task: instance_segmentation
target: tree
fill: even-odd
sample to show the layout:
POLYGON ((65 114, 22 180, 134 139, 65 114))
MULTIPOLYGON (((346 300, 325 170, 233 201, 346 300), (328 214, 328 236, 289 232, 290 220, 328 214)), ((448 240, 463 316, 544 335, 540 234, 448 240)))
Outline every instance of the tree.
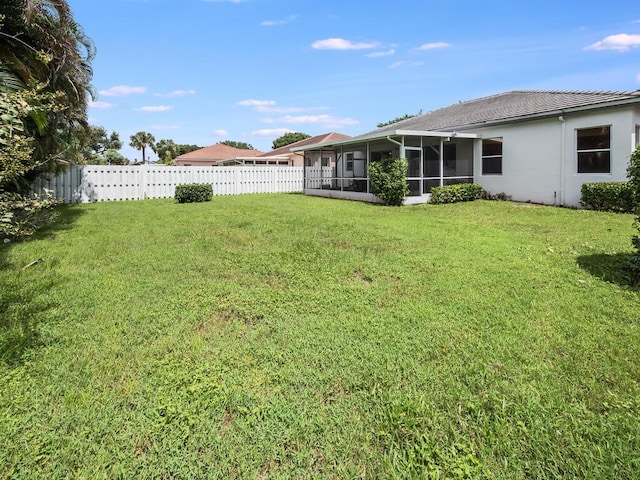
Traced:
POLYGON ((226 140, 218 143, 239 149, 254 150, 255 150, 253 146, 251 144, 244 142, 234 141, 230 140, 226 140))
POLYGON ((50 216, 50 207, 55 203, 50 198, 40 199, 29 197, 24 193, 33 177, 41 170, 53 170, 64 160, 74 160, 81 145, 82 129, 87 129, 87 113, 88 97, 93 95, 91 62, 95 54, 93 44, 73 18, 66 0, 3 0, 0 4, 0 234, 7 239, 29 235, 50 216))
POLYGON ((178 144, 177 147, 177 156, 183 155, 190 152, 201 149, 202 147, 197 145, 191 144, 178 144))
POLYGON ((174 159, 178 156, 178 146, 173 140, 169 139, 162 139, 157 142, 154 147, 154 151, 158 156, 159 162, 166 164, 171 164, 174 159))
POLYGON ((275 149, 312 137, 305 133, 299 132, 288 132, 276 139, 272 142, 273 149, 275 149))
POLYGON ((422 110, 421 110, 416 114, 406 114, 402 116, 398 117, 395 118, 389 121, 385 122, 378 123, 377 126, 379 128, 397 123, 401 121, 409 119, 418 116, 422 114, 422 110))
POLYGON ((147 147, 154 148, 154 144, 155 140, 154 136, 150 133, 141 131, 134 135, 130 136, 130 146, 142 152, 142 164, 146 163, 146 159, 145 152, 147 147))
POLYGON ((6 92, 32 88, 38 84, 38 93, 59 95, 65 108, 46 111, 46 128, 41 128, 33 123, 29 117, 25 118, 25 127, 29 136, 33 139, 33 155, 38 158, 39 168, 55 168, 58 160, 73 160, 80 144, 78 133, 80 129, 88 127, 86 114, 89 95, 93 96, 91 62, 95 55, 94 45, 75 21, 67 0, 3 0, 0 7, 0 90, 6 92))
POLYGON ((53 214, 49 207, 55 205, 55 201, 48 195, 44 198, 36 198, 20 193, 20 186, 26 176, 40 166, 40 160, 34 153, 36 141, 29 133, 27 125, 33 122, 40 131, 47 127, 47 115, 51 112, 58 112, 64 109, 59 100, 60 95, 44 94, 36 90, 24 90, 13 93, 0 92, 0 165, 0 235, 4 240, 31 235, 37 227, 51 218, 53 214))
POLYGON ((102 158, 105 163, 109 165, 127 165, 130 161, 115 149, 109 149, 105 151, 105 152, 102 158))
POLYGON ((105 128, 98 126, 91 126, 85 131, 86 135, 82 137, 81 142, 82 146, 80 152, 82 156, 87 163, 102 163, 102 158, 107 150, 120 150, 122 147, 122 143, 117 132, 113 131, 108 136, 105 128))
POLYGON ((632 236, 632 244, 636 250, 635 254, 631 262, 631 272, 634 282, 640 283, 640 145, 631 155, 627 173, 632 188, 634 199, 636 217, 634 223, 637 234, 632 236))

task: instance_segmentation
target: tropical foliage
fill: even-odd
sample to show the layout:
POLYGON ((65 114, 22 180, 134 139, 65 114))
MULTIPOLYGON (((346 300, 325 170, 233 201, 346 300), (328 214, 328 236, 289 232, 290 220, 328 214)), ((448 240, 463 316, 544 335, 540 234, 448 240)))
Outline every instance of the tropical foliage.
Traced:
POLYGON ((408 165, 407 159, 399 158, 385 157, 380 161, 371 163, 369 167, 369 175, 371 188, 371 192, 383 201, 387 205, 399 206, 403 204, 404 198, 408 195, 409 191, 406 176, 408 165))
POLYGON ((135 134, 130 136, 130 146, 142 152, 142 164, 146 163, 146 157, 145 153, 147 148, 153 149, 155 145, 155 137, 151 133, 140 131, 135 134))
POLYGON ((93 93, 91 85, 92 71, 91 62, 95 54, 94 45, 75 21, 67 0, 3 0, 0 7, 0 91, 13 92, 25 89, 33 89, 36 84, 40 93, 59 95, 60 105, 64 105, 65 109, 56 109, 45 112, 46 123, 37 125, 26 118, 24 127, 33 139, 33 153, 43 167, 54 168, 60 160, 76 160, 82 129, 88 128, 86 112, 89 98, 93 93))
POLYGON ((230 140, 226 140, 218 143, 240 149, 250 150, 254 150, 255 148, 250 144, 246 142, 236 141, 230 140))
POLYGON ((276 149, 311 137, 311 136, 305 133, 299 132, 288 132, 276 139, 272 142, 273 149, 276 149))
POLYGON ((631 270, 635 281, 640 283, 640 146, 631 154, 630 161, 627 172, 633 193, 635 205, 635 212, 636 216, 634 226, 637 232, 632 238, 632 243, 636 250, 635 256, 632 261, 631 270))
POLYGON ((377 127, 380 128, 397 123, 404 120, 418 116, 422 114, 422 110, 421 110, 416 114, 405 114, 402 116, 400 116, 386 122, 382 122, 377 124, 377 127))
POLYGON ((171 164, 173 160, 178 156, 178 146, 173 140, 169 139, 160 139, 154 146, 154 151, 158 156, 158 162, 166 164, 171 164))
MULTIPOLYGON (((123 145, 118 133, 114 131, 109 135, 103 126, 90 126, 83 132, 87 133, 81 139, 81 148, 80 152, 85 163, 91 164, 114 163, 105 158, 108 151, 112 151, 116 152, 121 149, 123 145)), ((113 153, 108 154, 110 158, 114 158, 113 153)))
POLYGON ((0 4, 0 235, 5 239, 27 236, 49 217, 49 208, 53 203, 50 198, 32 198, 25 194, 31 179, 40 171, 52 170, 71 161, 81 160, 80 151, 83 140, 89 136, 86 112, 89 98, 92 94, 91 80, 92 76, 91 62, 95 54, 94 46, 74 19, 66 0, 3 0, 0 4))
POLYGON ((25 183, 25 177, 42 165, 40 157, 34 154, 36 142, 33 136, 29 136, 28 125, 33 124, 38 132, 45 130, 47 126, 47 113, 60 111, 63 107, 59 104, 59 95, 41 93, 36 90, 25 90, 12 93, 0 93, 0 165, 0 235, 3 240, 28 236, 42 223, 51 216, 45 210, 54 203, 48 196, 44 198, 33 198, 20 193, 25 183))

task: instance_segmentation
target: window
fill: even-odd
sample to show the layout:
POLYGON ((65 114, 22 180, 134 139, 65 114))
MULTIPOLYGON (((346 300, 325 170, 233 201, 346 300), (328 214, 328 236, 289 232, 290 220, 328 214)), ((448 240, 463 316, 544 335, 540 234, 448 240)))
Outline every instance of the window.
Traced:
POLYGON ((611 169, 610 130, 610 126, 595 127, 577 130, 577 173, 610 173, 611 169))
POLYGON ((352 153, 347 153, 346 156, 346 171, 349 172, 353 172, 354 168, 354 163, 353 158, 354 160, 354 154, 352 153))
POLYGON ((328 167, 330 166, 330 162, 331 158, 326 156, 323 156, 321 162, 322 167, 328 167))
POLYGON ((492 138, 490 139, 483 139, 482 144, 482 175, 502 175, 503 138, 492 138))
POLYGON ((313 165, 313 161, 312 158, 307 156, 304 160, 305 166, 310 167, 314 166, 313 165))
POLYGON ((390 151, 372 151, 370 154, 371 162, 376 162, 380 161, 384 158, 391 158, 392 156, 392 152, 390 151))
POLYGON ((443 154, 444 172, 444 176, 456 176, 456 168, 457 152, 457 148, 455 143, 445 143, 443 146, 443 154))
MULTIPOLYGON (((428 145, 423 148, 423 173, 424 177, 440 177, 440 144, 434 145, 428 145)), ((425 192, 430 192, 430 186, 428 191, 425 187, 425 192)), ((434 185, 439 187, 439 182, 438 185, 434 185)))

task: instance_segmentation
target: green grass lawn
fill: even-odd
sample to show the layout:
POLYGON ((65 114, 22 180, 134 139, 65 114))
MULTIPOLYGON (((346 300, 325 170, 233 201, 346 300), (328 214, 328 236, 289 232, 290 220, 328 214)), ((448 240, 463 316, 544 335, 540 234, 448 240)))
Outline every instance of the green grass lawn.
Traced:
POLYGON ((175 204, 171 199, 64 207, 59 222, 32 241, 0 247, 0 478, 498 478, 640 478, 640 291, 627 284, 621 266, 631 253, 632 216, 497 202, 395 208, 287 194, 216 197, 207 204, 175 204))

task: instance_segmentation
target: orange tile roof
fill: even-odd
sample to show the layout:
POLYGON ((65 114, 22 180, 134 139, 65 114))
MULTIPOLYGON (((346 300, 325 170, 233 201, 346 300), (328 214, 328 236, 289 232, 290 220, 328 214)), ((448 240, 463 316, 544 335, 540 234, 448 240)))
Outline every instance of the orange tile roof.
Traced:
POLYGON ((176 159, 181 160, 223 160, 240 157, 254 157, 263 154, 264 152, 257 150, 240 149, 219 143, 178 156, 176 159))
POLYGON ((314 136, 270 151, 259 155, 260 157, 283 155, 295 154, 289 150, 292 148, 307 145, 312 145, 332 141, 344 140, 351 137, 350 136, 335 132, 331 132, 325 134, 314 136))

